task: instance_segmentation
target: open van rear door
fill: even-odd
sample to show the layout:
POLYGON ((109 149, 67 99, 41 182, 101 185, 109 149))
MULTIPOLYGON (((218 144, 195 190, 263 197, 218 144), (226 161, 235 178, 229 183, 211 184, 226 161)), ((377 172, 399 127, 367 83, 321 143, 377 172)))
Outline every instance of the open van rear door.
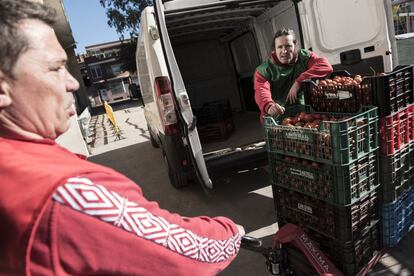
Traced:
POLYGON ((303 0, 298 3, 303 36, 303 47, 314 51, 319 55, 327 57, 336 70, 348 70, 355 73, 373 74, 374 71, 379 72, 389 71, 393 70, 392 57, 393 24, 388 24, 389 13, 386 1, 380 0, 303 0))
POLYGON ((166 26, 164 14, 164 8, 162 0, 154 0, 154 4, 157 21, 158 21, 159 33, 171 81, 173 88, 176 101, 176 106, 178 110, 180 119, 185 125, 184 129, 185 141, 190 150, 190 157, 198 178, 204 189, 205 188, 212 189, 213 187, 212 182, 209 177, 202 150, 199 137, 196 126, 196 120, 193 115, 187 92, 177 63, 173 51, 166 26))

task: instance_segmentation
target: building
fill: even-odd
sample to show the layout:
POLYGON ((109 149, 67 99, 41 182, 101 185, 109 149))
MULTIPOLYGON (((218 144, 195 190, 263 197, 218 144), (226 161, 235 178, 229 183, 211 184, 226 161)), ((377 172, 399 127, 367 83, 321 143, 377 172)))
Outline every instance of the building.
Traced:
POLYGON ((393 0, 392 2, 393 8, 394 24, 395 30, 395 34, 397 35, 414 32, 414 0, 393 0))
POLYGON ((136 74, 131 74, 130 72, 122 70, 122 63, 119 59, 120 54, 123 43, 130 43, 129 39, 122 41, 116 41, 92 45, 85 47, 86 53, 82 55, 78 56, 78 61, 85 84, 87 88, 87 93, 91 107, 101 106, 104 101, 111 103, 128 100, 131 99, 134 94, 133 88, 138 82, 136 74))

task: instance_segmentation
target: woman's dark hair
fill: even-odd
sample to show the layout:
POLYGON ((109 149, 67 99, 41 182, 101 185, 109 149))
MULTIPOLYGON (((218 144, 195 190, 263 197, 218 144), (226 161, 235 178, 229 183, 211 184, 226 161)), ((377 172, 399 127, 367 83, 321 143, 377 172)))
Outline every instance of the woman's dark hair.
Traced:
POLYGON ((8 77, 13 78, 13 69, 20 55, 27 50, 29 43, 27 39, 22 33, 19 24, 21 20, 30 19, 37 19, 51 26, 55 23, 56 17, 55 10, 42 4, 24 0, 0 0, 0 70, 8 77))

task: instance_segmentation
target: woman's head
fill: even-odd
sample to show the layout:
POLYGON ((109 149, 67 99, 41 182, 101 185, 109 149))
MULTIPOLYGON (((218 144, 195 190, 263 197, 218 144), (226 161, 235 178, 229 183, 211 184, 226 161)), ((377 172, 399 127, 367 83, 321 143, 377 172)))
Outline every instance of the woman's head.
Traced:
POLYGON ((273 42, 274 43, 273 47, 276 59, 277 62, 283 65, 287 65, 296 62, 298 49, 296 48, 297 42, 296 37, 294 31, 291 29, 283 28, 278 30, 275 34, 273 42))

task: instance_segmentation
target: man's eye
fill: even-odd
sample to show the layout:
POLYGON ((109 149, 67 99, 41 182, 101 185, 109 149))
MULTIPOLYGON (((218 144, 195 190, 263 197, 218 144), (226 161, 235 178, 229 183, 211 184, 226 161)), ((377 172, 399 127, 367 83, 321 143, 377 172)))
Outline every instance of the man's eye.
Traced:
POLYGON ((58 66, 60 67, 53 67, 49 70, 54 71, 59 71, 63 69, 65 67, 62 66, 58 66))

